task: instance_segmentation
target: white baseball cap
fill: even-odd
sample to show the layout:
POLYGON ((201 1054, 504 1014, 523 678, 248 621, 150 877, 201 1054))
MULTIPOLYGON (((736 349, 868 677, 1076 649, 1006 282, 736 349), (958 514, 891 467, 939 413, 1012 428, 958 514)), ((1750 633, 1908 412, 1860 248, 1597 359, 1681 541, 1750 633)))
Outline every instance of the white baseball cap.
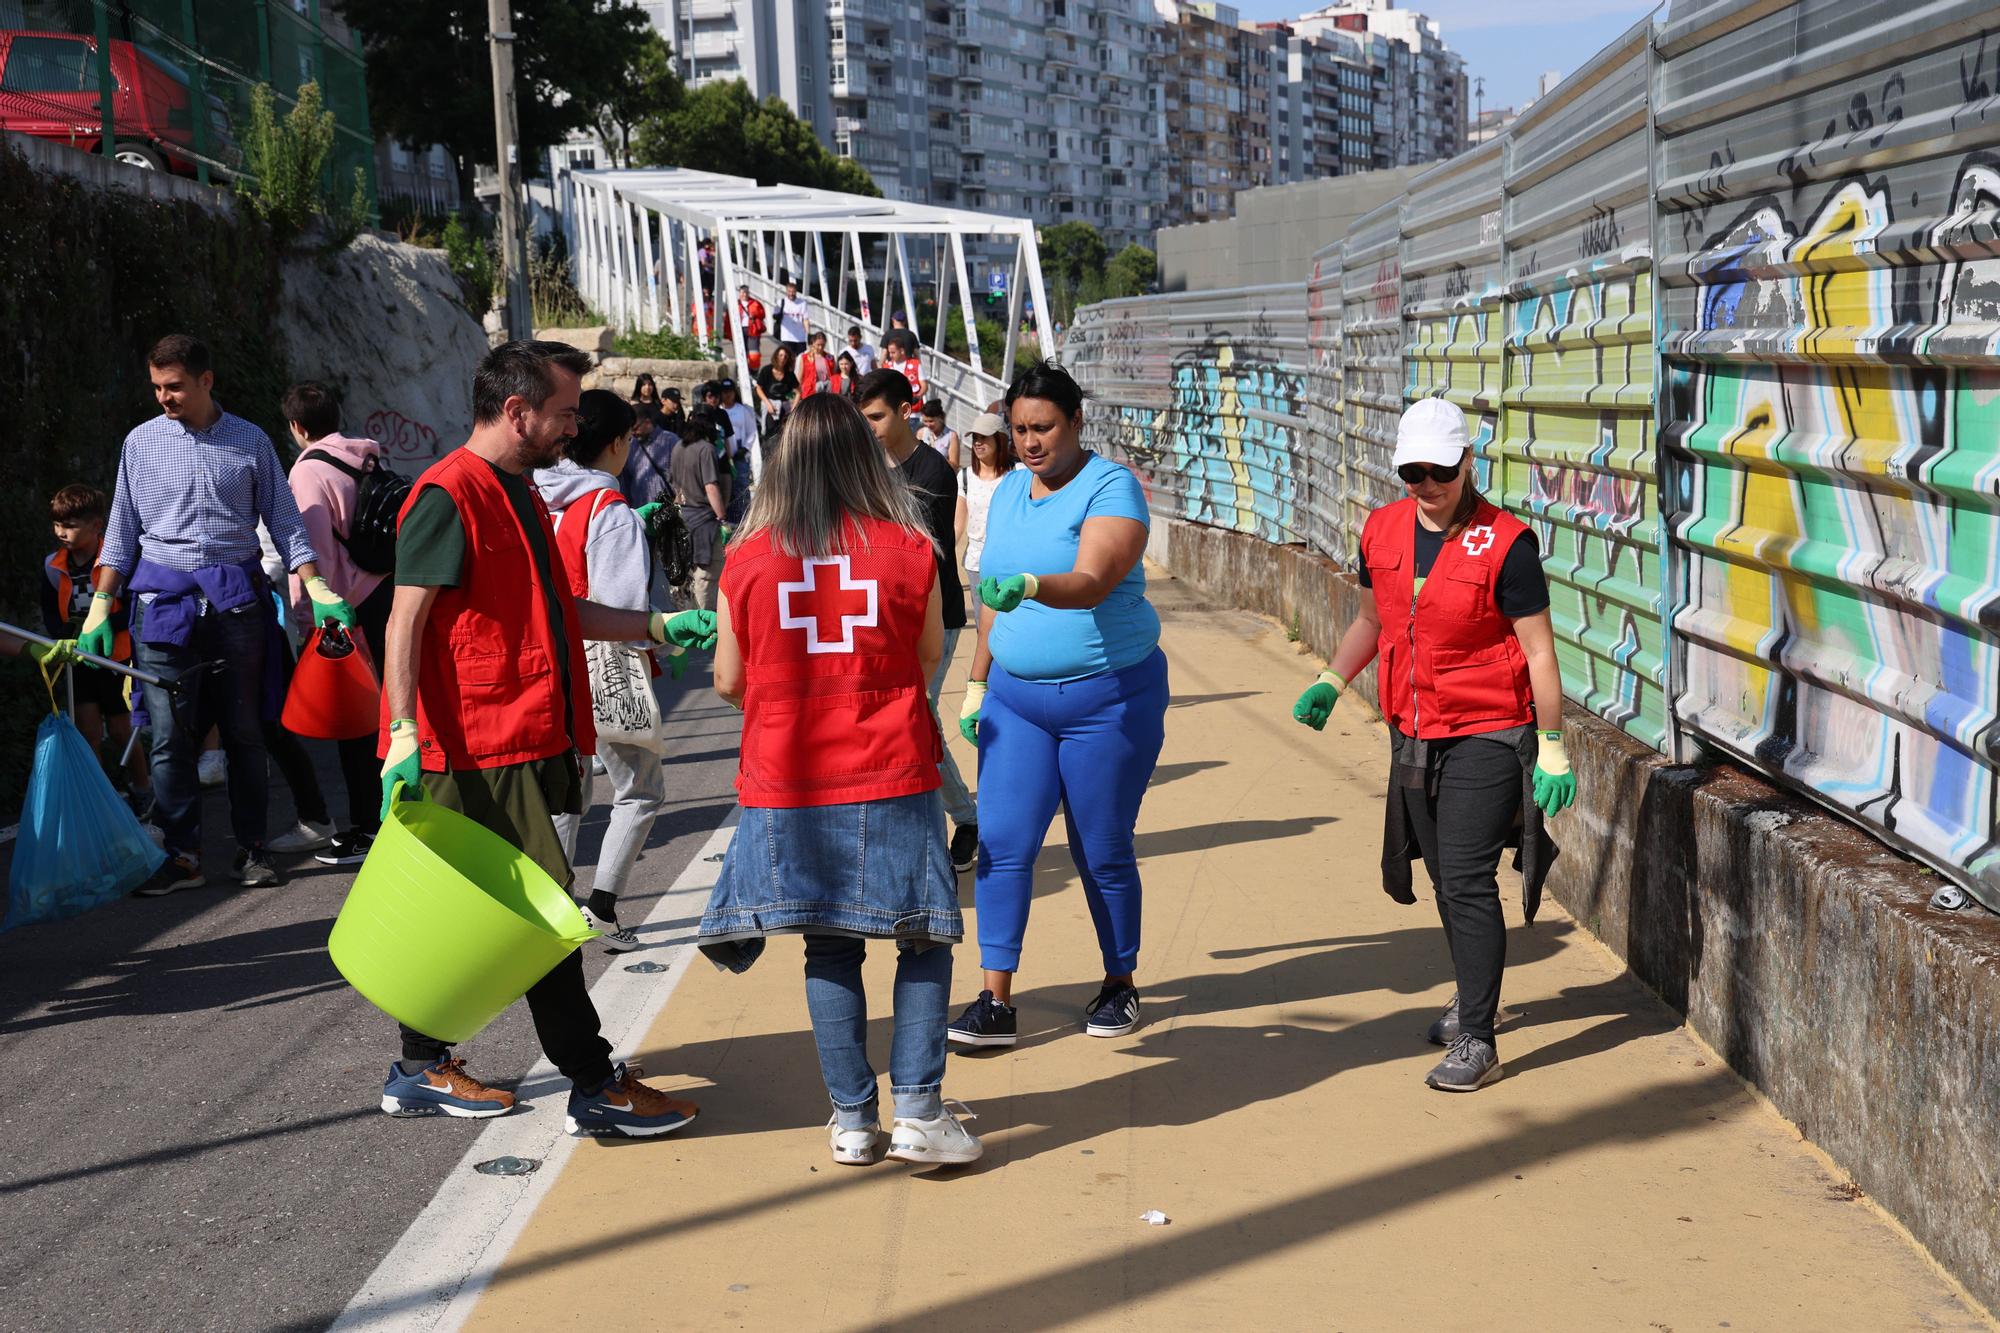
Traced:
POLYGON ((978 416, 972 424, 969 434, 997 437, 1006 434, 1005 424, 997 414, 987 412, 978 416))
POLYGON ((1422 399, 1408 407, 1400 417, 1392 466, 1398 468, 1411 463, 1449 466, 1461 462, 1468 447, 1468 430, 1463 412, 1454 404, 1442 398, 1431 397, 1422 399))

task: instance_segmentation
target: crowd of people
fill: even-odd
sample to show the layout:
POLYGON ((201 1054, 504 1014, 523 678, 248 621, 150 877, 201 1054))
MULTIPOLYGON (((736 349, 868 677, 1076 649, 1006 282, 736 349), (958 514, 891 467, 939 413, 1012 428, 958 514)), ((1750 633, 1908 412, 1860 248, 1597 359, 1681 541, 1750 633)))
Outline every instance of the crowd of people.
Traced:
MULTIPOLYGON (((208 349, 184 334, 159 340, 148 361, 160 413, 127 436, 113 495, 71 485, 53 497, 44 611, 57 665, 81 649, 196 688, 143 688, 147 756, 122 776, 133 803, 156 824, 168 861, 138 892, 157 897, 206 885, 197 766, 210 727, 226 755, 234 881, 273 884, 282 854, 356 865, 399 800, 430 800, 474 818, 571 887, 583 814, 604 794, 609 824, 579 910, 613 952, 641 947, 619 906, 671 783, 655 679, 712 650, 714 691, 744 715, 736 791, 741 813, 697 940, 719 967, 748 970, 772 934, 804 935, 807 1008, 831 1105, 830 1152, 843 1165, 876 1161, 882 1138, 861 968, 869 939, 896 947, 888 1157, 933 1165, 973 1161, 981 1145, 942 1090, 948 1047, 1010 1048, 1036 861, 1059 806, 1101 953, 1102 984, 1077 1020, 1087 1035, 1118 1038, 1138 1028, 1143 894, 1134 828, 1164 740, 1170 675, 1142 564, 1151 520, 1136 476, 1084 447, 1084 394, 1061 367, 1029 368, 960 437, 925 387, 914 336, 892 328, 878 357, 855 326, 836 361, 790 289, 751 406, 727 377, 681 391, 640 375, 629 396, 583 386, 591 360, 563 343, 507 342, 476 373, 471 437, 412 479, 397 477, 375 442, 343 435, 338 399, 320 383, 293 385, 280 404, 298 455, 288 475, 269 437, 216 401, 208 349), (336 742, 349 819, 336 829, 308 763, 274 720, 299 637, 330 625, 362 644, 381 671, 380 725, 336 742), (981 977, 978 995, 951 1016, 952 948, 964 938, 956 876, 973 872, 981 977), (974 636, 957 731, 978 753, 976 796, 945 742, 937 708, 967 630, 974 636), (283 848, 267 835, 270 757, 293 789, 299 819, 283 848)), ((1319 728, 1347 681, 1377 657, 1394 753, 1384 886, 1409 902, 1408 861, 1427 862, 1460 990, 1429 1035, 1449 1048, 1430 1085, 1467 1092, 1499 1076, 1494 1030, 1504 952, 1495 874, 1502 845, 1523 845, 1534 885, 1552 852, 1543 824, 1575 795, 1560 738, 1560 685, 1534 538, 1470 485, 1463 416, 1434 399, 1405 414, 1395 463, 1411 494, 1370 519, 1358 574, 1375 595, 1293 715, 1319 728)), ((544 1053, 571 1083, 571 1131, 649 1136, 680 1129, 697 1111, 613 1062, 574 951, 525 994, 544 1053)), ((379 1103, 390 1115, 498 1116, 514 1097, 477 1079, 443 1040, 403 1026, 379 1103)), ((79 665, 78 726, 116 749, 134 728, 118 678, 79 665)))

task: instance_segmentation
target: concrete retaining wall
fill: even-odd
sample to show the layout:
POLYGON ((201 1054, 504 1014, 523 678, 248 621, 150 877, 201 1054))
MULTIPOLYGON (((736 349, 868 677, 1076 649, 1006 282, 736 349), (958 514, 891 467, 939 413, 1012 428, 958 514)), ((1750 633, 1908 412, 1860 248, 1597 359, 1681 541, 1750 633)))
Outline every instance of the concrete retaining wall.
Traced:
MULTIPOLYGON (((1988 1306, 2000 1306, 2000 1026, 2000 917, 1977 911, 1941 914, 1926 906, 1941 879, 1855 828, 1729 764, 1677 765, 1573 705, 1566 720, 1580 803, 1552 826, 1562 850, 1549 884, 1558 900, 1861 1186, 1988 1306)), ((1321 660, 1329 656, 1363 592, 1327 559, 1221 529, 1157 519, 1149 555, 1214 599, 1296 625, 1301 639, 1321 660)), ((1374 696, 1371 670, 1355 693, 1374 696)))

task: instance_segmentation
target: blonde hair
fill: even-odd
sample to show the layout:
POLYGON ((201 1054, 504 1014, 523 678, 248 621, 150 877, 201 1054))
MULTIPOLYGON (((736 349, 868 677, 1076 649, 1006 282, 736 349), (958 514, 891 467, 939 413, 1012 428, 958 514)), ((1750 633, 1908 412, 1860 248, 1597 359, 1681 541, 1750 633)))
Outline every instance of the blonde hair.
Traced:
POLYGON ((794 558, 820 558, 846 551, 859 534, 857 519, 872 518, 901 526, 936 547, 916 497, 893 471, 861 412, 846 398, 830 394, 810 396, 792 410, 774 447, 765 451, 765 465, 737 539, 767 529, 777 550, 794 558))

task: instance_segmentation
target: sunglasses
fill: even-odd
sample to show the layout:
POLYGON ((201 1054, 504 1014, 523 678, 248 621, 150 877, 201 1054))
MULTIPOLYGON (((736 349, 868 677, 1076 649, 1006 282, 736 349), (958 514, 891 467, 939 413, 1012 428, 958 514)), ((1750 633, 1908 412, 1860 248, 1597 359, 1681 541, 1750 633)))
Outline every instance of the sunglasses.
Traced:
POLYGON ((1457 478, 1462 468, 1462 462, 1449 465, 1427 465, 1419 463, 1406 464, 1397 468, 1397 475, 1406 485, 1415 486, 1429 480, 1438 484, 1447 484, 1457 478))

